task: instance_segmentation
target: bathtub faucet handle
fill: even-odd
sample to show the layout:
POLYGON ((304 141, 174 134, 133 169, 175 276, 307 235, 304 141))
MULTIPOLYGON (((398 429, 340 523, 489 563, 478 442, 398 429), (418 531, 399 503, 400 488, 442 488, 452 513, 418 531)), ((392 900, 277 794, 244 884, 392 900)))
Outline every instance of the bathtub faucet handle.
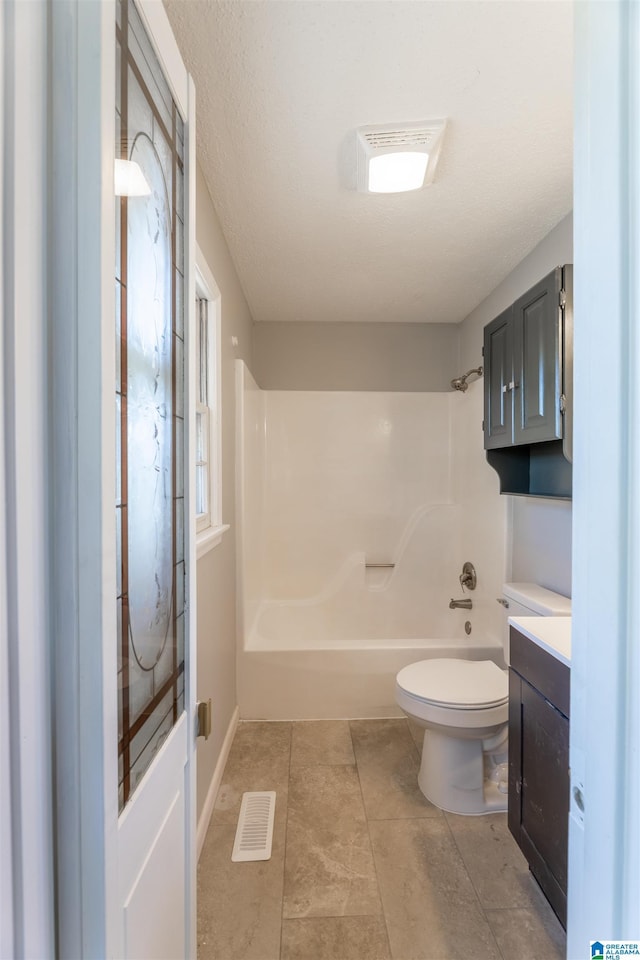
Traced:
POLYGON ((463 564, 462 572, 458 578, 464 593, 465 587, 466 587, 470 590, 475 590, 477 583, 477 577, 475 569, 472 563, 467 561, 463 564))

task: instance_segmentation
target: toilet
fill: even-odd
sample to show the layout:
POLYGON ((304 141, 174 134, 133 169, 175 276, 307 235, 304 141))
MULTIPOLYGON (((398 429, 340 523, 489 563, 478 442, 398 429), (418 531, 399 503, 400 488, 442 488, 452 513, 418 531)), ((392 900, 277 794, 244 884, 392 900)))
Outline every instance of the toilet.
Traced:
MULTIPOLYGON (((405 714, 425 729, 421 764, 418 779, 419 788, 429 801, 445 811, 466 815, 479 815, 507 810, 508 684, 508 672, 489 660, 478 661, 448 658, 438 658, 414 663, 401 669, 396 678, 396 702, 405 714)), ((507 618, 511 616, 571 616, 571 600, 533 583, 509 583, 504 585, 503 597, 499 600, 505 607, 503 637, 505 662, 509 662, 508 650, 509 630, 507 618)))

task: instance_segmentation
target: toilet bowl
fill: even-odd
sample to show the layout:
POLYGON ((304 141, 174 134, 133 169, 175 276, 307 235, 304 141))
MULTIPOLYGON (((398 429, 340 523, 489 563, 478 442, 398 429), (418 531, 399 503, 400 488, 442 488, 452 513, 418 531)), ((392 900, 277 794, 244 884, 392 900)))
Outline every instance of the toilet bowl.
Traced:
MULTIPOLYGON (((465 815, 478 815, 507 810, 508 678, 508 671, 487 660, 477 661, 457 659, 437 658, 417 662, 404 667, 396 676, 396 701, 405 714, 425 729, 418 784, 425 797, 444 811, 465 815)), ((502 602, 505 607, 503 630, 505 661, 508 662, 508 616, 548 616, 571 615, 571 600, 533 584, 505 584, 502 602)))

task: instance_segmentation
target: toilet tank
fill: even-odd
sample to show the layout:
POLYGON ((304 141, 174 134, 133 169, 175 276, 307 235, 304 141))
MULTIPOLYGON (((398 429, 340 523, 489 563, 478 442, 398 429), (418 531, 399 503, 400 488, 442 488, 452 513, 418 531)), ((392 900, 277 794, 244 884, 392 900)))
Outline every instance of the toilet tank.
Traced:
POLYGON ((503 588, 504 618, 503 631, 503 644, 506 662, 509 663, 509 631, 508 618, 523 616, 571 616, 571 599, 542 587, 534 583, 504 583, 503 588))
POLYGON ((571 599, 533 583, 504 583, 503 588, 503 595, 508 604, 508 616, 571 616, 571 599))

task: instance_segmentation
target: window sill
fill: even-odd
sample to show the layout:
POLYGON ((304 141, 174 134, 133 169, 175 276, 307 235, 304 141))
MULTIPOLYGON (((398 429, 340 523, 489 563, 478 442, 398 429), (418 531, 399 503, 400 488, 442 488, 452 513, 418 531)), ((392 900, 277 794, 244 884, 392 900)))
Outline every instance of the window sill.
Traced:
POLYGON ((216 527, 211 526, 198 533, 196 537, 196 559, 201 558, 221 542, 224 533, 231 528, 227 523, 216 527))

